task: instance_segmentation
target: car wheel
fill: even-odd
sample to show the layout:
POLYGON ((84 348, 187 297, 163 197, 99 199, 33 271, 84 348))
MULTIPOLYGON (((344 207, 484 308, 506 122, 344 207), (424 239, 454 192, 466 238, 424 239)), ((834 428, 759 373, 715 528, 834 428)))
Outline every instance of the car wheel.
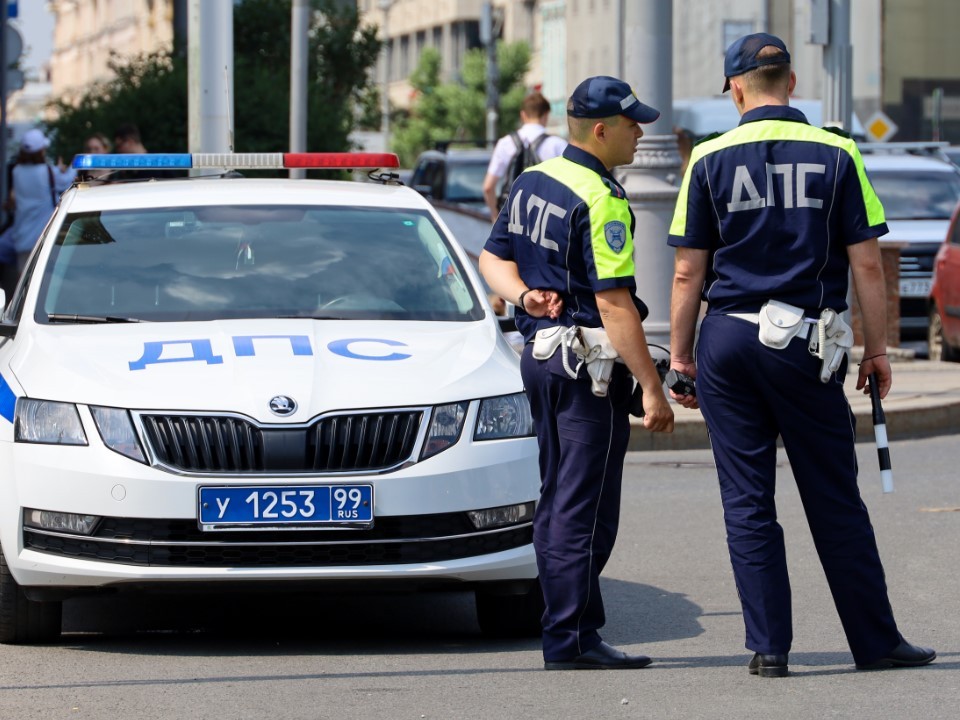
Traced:
POLYGON ((942 320, 935 306, 930 311, 928 327, 928 358, 932 360, 951 361, 956 362, 960 361, 960 349, 952 347, 946 340, 943 333, 943 329, 942 320))
POLYGON ((541 621, 545 606, 539 582, 535 580, 530 584, 529 589, 522 593, 506 594, 495 590, 479 589, 475 592, 476 600, 477 618, 482 633, 488 637, 517 637, 540 638, 542 630, 541 621))
POLYGON ((29 600, 10 572, 4 555, 0 551, 0 643, 9 644, 30 644, 56 641, 61 634, 62 611, 62 601, 40 602, 29 600))

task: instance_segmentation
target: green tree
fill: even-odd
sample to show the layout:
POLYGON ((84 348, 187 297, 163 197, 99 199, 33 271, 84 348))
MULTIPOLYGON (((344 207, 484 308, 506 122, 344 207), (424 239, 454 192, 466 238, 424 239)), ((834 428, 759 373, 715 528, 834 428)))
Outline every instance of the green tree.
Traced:
MULTIPOLYGON (((51 104, 58 118, 48 124, 57 136, 54 151, 66 158, 76 152, 90 132, 99 131, 110 135, 119 124, 133 122, 139 126, 145 147, 154 152, 186 152, 188 144, 187 61, 166 51, 126 60, 114 56, 110 63, 115 77, 90 89, 76 104, 59 99, 51 104)), ((357 108, 370 105, 371 71, 381 47, 375 26, 361 26, 356 5, 338 0, 311 0, 308 64, 307 149, 314 152, 347 150, 357 108)), ((288 0, 246 0, 234 7, 234 149, 239 152, 278 152, 288 149, 290 93, 290 4, 288 0)))
MULTIPOLYGON (((417 67, 409 79, 416 96, 407 116, 398 118, 391 148, 400 155, 401 165, 412 166, 419 154, 440 141, 454 140, 465 142, 483 141, 486 134, 486 52, 479 48, 465 53, 460 82, 440 83, 440 53, 432 48, 426 48, 422 53, 417 67)), ((527 91, 522 82, 531 60, 529 46, 523 41, 512 43, 497 43, 497 58, 499 73, 498 91, 500 96, 498 136, 515 129, 519 121, 519 107, 527 91)))

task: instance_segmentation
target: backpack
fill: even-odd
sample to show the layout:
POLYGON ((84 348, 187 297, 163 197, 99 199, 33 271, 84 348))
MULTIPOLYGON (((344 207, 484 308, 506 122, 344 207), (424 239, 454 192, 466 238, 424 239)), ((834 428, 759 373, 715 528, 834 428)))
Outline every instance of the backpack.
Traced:
POLYGON ((528 145, 524 145, 518 133, 514 130, 509 136, 514 142, 516 149, 504 175, 498 200, 498 210, 504 205, 509 195, 513 183, 525 169, 541 162, 538 154, 539 146, 548 138, 548 133, 541 134, 528 145))

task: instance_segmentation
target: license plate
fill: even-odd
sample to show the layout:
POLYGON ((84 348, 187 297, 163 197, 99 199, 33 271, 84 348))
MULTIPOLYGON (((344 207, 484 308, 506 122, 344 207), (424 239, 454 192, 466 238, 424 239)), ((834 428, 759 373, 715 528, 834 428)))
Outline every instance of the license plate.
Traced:
POLYGON ((913 298, 920 297, 925 298, 929 296, 932 282, 932 279, 927 278, 923 279, 900 279, 900 296, 913 298))
POLYGON ((370 527, 373 523, 373 487, 369 485, 310 485, 306 486, 216 486, 199 488, 198 505, 199 526, 204 530, 309 526, 370 527))

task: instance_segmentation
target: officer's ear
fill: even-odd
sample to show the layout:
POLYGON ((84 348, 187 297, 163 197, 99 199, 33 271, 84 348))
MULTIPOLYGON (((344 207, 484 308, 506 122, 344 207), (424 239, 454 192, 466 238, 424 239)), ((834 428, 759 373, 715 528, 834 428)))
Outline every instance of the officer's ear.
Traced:
POLYGON ((594 123, 591 129, 591 133, 595 139, 602 142, 605 138, 606 130, 606 123, 601 120, 594 123))
POLYGON ((797 83, 797 78, 795 72, 791 70, 790 75, 788 86, 788 96, 792 97, 797 83))
POLYGON ((730 96, 737 110, 742 114, 744 105, 744 93, 743 86, 739 80, 731 78, 730 81, 730 96))

